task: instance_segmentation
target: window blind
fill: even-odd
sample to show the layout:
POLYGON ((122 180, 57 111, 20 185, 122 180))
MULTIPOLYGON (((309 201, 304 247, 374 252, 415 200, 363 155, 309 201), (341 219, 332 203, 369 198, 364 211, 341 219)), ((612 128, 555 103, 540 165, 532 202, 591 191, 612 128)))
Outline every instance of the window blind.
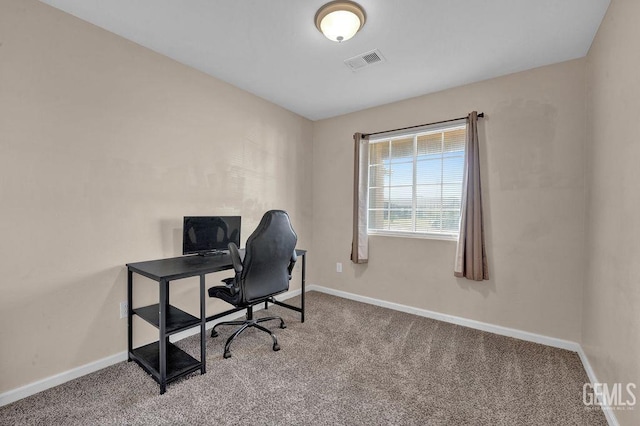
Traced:
POLYGON ((428 235, 457 236, 459 229, 466 131, 466 125, 458 123, 445 127, 372 140, 369 147, 368 229, 369 233, 408 233, 428 235))

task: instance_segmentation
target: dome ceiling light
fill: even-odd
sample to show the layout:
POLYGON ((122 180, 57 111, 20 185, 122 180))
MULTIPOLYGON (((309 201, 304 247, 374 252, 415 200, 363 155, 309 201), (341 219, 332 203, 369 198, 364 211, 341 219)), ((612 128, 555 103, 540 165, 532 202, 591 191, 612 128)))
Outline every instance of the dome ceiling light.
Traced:
POLYGON ((323 33, 328 39, 338 42, 342 42, 350 39, 364 26, 366 19, 365 13, 361 6, 354 2, 350 1, 333 1, 322 6, 315 15, 315 24, 319 31, 323 33))

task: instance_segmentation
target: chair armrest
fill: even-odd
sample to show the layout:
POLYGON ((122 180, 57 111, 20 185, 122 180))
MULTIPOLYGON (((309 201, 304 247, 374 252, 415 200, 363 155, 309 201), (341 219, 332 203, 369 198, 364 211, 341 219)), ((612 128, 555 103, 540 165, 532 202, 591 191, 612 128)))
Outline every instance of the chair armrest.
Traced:
POLYGON ((221 280, 229 290, 232 296, 234 296, 238 291, 238 287, 236 283, 236 279, 237 278, 233 277, 232 278, 228 278, 221 280))
POLYGON ((293 278, 292 277, 292 272, 294 267, 297 260, 297 257, 296 250, 294 249, 292 254, 288 268, 289 279, 293 278))
POLYGON ((221 280, 225 285, 227 287, 233 287, 235 282, 235 278, 231 277, 232 278, 226 278, 221 280))
POLYGON ((240 274, 242 272, 243 268, 242 261, 240 255, 239 250, 235 243, 232 242, 228 244, 228 247, 233 265, 234 271, 235 269, 236 274, 240 274))

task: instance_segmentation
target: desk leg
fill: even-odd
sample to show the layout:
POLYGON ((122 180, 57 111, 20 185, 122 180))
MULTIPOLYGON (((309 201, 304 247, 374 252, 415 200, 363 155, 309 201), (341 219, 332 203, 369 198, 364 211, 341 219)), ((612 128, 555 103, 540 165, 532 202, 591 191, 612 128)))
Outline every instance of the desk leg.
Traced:
POLYGON ((302 255, 302 268, 301 275, 302 279, 301 288, 301 322, 304 323, 305 307, 305 282, 306 262, 306 253, 302 255))
POLYGON ((205 301, 205 274, 200 275, 200 307, 201 329, 201 368, 201 374, 206 374, 206 348, 205 344, 206 326, 205 301))
POLYGON ((160 289, 159 300, 159 356, 160 394, 164 394, 166 390, 167 350, 168 337, 166 335, 166 317, 168 301, 168 281, 162 279, 159 284, 160 289))
POLYGON ((128 361, 131 361, 131 353, 133 348, 132 329, 132 314, 133 310, 132 305, 132 295, 133 273, 131 270, 128 270, 127 298, 128 307, 128 311, 127 315, 128 321, 127 325, 128 329, 128 350, 127 357, 128 361))

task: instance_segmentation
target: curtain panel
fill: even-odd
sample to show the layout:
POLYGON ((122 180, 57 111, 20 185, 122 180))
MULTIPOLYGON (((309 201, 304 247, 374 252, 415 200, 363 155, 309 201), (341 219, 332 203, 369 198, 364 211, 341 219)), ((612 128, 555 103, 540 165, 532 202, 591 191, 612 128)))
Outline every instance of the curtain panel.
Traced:
POLYGON ((354 133, 354 173, 353 196, 353 235, 352 242, 351 259, 353 263, 361 264, 368 262, 367 212, 368 162, 369 149, 368 138, 359 133, 354 133))
POLYGON ((478 133, 477 129, 478 115, 475 110, 467 118, 467 135, 465 151, 465 160, 459 237, 457 245, 454 273, 455 277, 462 277, 472 280, 480 281, 489 279, 489 274, 486 253, 483 220, 478 133))

